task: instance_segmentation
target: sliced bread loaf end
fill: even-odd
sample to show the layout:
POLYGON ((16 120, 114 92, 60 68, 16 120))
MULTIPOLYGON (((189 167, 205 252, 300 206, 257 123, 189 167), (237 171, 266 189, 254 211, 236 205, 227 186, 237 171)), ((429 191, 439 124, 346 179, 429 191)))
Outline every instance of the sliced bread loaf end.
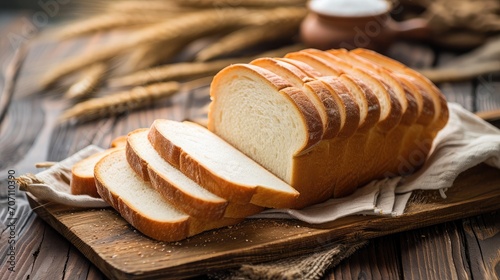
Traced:
POLYGON ((70 181, 70 189, 72 194, 77 195, 87 195, 98 198, 99 194, 97 192, 96 186, 94 178, 94 168, 98 161, 104 157, 112 152, 116 151, 124 147, 117 147, 115 148, 111 148, 95 154, 76 163, 72 168, 72 177, 70 181))

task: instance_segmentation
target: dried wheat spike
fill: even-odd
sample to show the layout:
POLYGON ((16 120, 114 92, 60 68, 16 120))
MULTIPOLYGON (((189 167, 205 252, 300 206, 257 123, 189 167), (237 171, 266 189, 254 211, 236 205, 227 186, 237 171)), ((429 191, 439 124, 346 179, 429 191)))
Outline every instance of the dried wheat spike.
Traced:
POLYGON ((116 28, 129 27, 135 25, 156 23, 161 20, 160 18, 145 14, 135 13, 137 14, 128 14, 124 15, 114 14, 104 14, 71 23, 58 30, 54 30, 52 37, 59 39, 67 39, 90 34, 96 32, 100 32, 110 30, 116 28))
POLYGON ((302 6, 306 4, 307 0, 241 0, 237 1, 225 0, 182 0, 184 1, 179 1, 179 5, 189 7, 197 7, 201 8, 212 7, 238 7, 236 6, 245 7, 268 7, 291 6, 302 6))
POLYGON ((83 54, 77 57, 68 59, 49 71, 42 79, 41 86, 45 88, 51 87, 60 79, 94 63, 108 60, 142 44, 161 41, 166 42, 170 40, 181 40, 184 38, 200 37, 209 33, 221 30, 240 24, 242 18, 249 13, 246 9, 224 9, 220 11, 207 10, 198 12, 194 12, 155 24, 131 34, 127 41, 121 41, 113 45, 105 46, 98 50, 93 52, 83 54))
POLYGON ((182 7, 177 4, 183 1, 173 0, 149 1, 140 0, 135 1, 110 1, 106 3, 104 9, 105 13, 130 14, 134 14, 138 12, 155 13, 159 12, 162 13, 174 13, 172 12, 178 13, 194 11, 193 8, 186 7, 182 7))
POLYGON ((125 62, 121 67, 123 71, 122 73, 129 73, 141 70, 146 69, 155 65, 166 62, 173 58, 182 51, 189 42, 188 40, 178 40, 167 43, 161 42, 157 42, 141 46, 132 52, 125 62))
POLYGON ((179 91, 180 87, 179 83, 175 82, 169 82, 165 83, 158 83, 143 87, 136 87, 128 91, 121 92, 99 98, 95 98, 78 104, 67 110, 60 116, 59 121, 61 122, 69 120, 84 121, 94 120, 98 118, 121 113, 142 107, 152 104, 155 100, 169 96, 179 91))
POLYGON ((137 86, 146 84, 156 82, 180 79, 187 79, 199 76, 206 76, 213 75, 228 65, 236 63, 245 63, 260 57, 280 57, 290 52, 297 51, 304 48, 302 44, 297 44, 261 53, 255 56, 223 59, 206 62, 187 62, 171 64, 143 70, 124 76, 111 79, 107 82, 110 87, 116 87, 137 86))
POLYGON ((103 79, 105 74, 108 69, 107 64, 103 63, 97 63, 88 67, 82 74, 82 78, 72 85, 67 91, 64 96, 64 98, 71 99, 78 99, 86 97, 93 93, 93 92, 103 79))
POLYGON ((147 84, 152 82, 173 80, 193 77, 205 75, 213 75, 225 67, 231 64, 248 61, 245 59, 224 59, 208 62, 184 62, 166 65, 149 69, 142 70, 128 75, 112 79, 109 80, 109 87, 121 87, 147 84))
POLYGON ((295 22, 298 20, 301 21, 307 14, 307 9, 303 7, 277 7, 279 8, 265 9, 261 10, 258 12, 254 12, 248 13, 247 17, 245 18, 245 22, 250 25, 263 25, 272 24, 276 25, 285 23, 290 21, 295 22))
POLYGON ((295 22, 290 21, 275 25, 253 26, 248 27, 235 31, 209 46, 199 52, 196 56, 196 61, 207 61, 217 57, 229 54, 246 49, 264 42, 275 41, 285 38, 289 38, 296 34, 300 23, 300 19, 295 22))

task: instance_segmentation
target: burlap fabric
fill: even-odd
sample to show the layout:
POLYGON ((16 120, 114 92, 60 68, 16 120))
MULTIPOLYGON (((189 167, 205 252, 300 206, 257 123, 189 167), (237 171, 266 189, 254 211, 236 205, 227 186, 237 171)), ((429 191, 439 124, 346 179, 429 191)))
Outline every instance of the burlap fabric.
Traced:
POLYGON ((286 280, 319 279, 330 269, 336 266, 344 259, 348 257, 361 247, 367 244, 367 241, 360 242, 346 243, 332 243, 321 248, 317 252, 297 257, 293 257, 267 263, 255 264, 247 264, 243 265, 238 269, 231 270, 223 272, 210 274, 209 279, 226 280, 233 279, 266 280, 286 280))

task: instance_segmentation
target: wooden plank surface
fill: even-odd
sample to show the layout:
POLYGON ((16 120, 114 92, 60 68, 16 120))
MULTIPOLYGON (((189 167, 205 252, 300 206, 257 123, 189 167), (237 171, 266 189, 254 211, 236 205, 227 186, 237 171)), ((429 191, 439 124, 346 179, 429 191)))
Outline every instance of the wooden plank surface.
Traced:
MULTIPOLYGON (((255 263, 312 252, 326 243, 335 242, 354 242, 453 220, 500 209, 500 172, 483 164, 462 174, 447 193, 448 198, 444 199, 435 192, 416 192, 408 205, 404 215, 397 217, 380 217, 360 216, 348 217, 329 223, 316 226, 294 221, 251 219, 237 225, 204 233, 179 242, 169 243, 154 241, 137 232, 112 209, 97 209, 85 210, 68 208, 57 204, 39 202, 29 195, 30 201, 36 213, 65 237, 110 278, 151 279, 159 278, 174 279, 208 273, 213 270, 228 269, 243 263, 255 263), (470 188, 481 177, 483 182, 470 188)), ((437 258, 442 261, 432 266, 424 275, 419 275, 418 279, 440 279, 450 275, 458 277, 467 275, 460 265, 455 266, 455 262, 462 262, 461 256, 448 255, 458 238, 439 232, 435 233, 423 231, 420 237, 406 242, 406 246, 418 246, 418 251, 414 254, 405 254, 402 262, 423 263, 436 252, 443 257, 437 258), (437 242, 433 239, 443 239, 443 242, 437 242), (423 241, 421 236, 428 236, 423 241)), ((413 271, 403 271, 404 274, 415 275, 413 271)), ((403 252, 407 251, 408 247, 402 247, 403 252)))
MULTIPOLYGON (((69 104, 57 100, 62 88, 49 92, 39 93, 37 87, 37 77, 53 63, 95 45, 98 40, 92 41, 84 38, 63 44, 38 46, 28 57, 29 67, 24 67, 16 92, 10 117, 0 125, 0 155, 9 152, 14 156, 0 158, 6 169, 1 170, 0 178, 5 178, 7 170, 12 169, 19 174, 38 171, 32 166, 34 162, 48 160, 60 160, 88 144, 95 144, 105 147, 112 138, 148 123, 155 118, 172 118, 178 120, 202 116, 204 111, 199 109, 207 102, 206 88, 179 95, 173 99, 159 102, 151 108, 80 126, 65 125, 55 126, 50 124, 50 118, 69 104), (15 124, 22 124, 19 129, 33 134, 16 138, 15 124), (13 145, 20 145, 17 154, 11 152, 13 145), (20 108, 26 109, 22 115, 20 108), (36 126, 43 124, 42 130, 36 126), (37 113, 40 118, 33 118, 37 113), (33 126, 28 127, 29 120, 33 126)), ((416 279, 427 270, 443 263, 441 259, 451 256, 455 259, 451 262, 457 271, 463 270, 474 279, 487 279, 493 271, 494 279, 500 278, 498 259, 500 248, 500 235, 498 229, 500 214, 496 211, 451 223, 440 224, 419 230, 411 230, 371 240, 369 244, 344 261, 326 275, 324 279, 416 279), (411 242, 422 238, 428 231, 434 234, 425 250, 420 249, 418 242, 411 242), (416 258, 426 260, 418 265, 411 261, 416 258), (445 245, 449 240, 453 240, 450 247, 445 245)), ((29 279, 101 279, 106 277, 79 250, 33 212, 28 204, 25 195, 19 192, 16 197, 18 213, 17 268, 19 273, 9 274, 5 265, 0 268, 1 277, 29 279)), ((480 82, 471 83, 439 85, 450 100, 458 102, 472 111, 488 108, 500 109, 499 100, 492 93, 478 102, 474 99, 482 86, 480 82), (475 105, 471 107, 471 99, 475 105)), ((424 45, 397 44, 389 54, 414 67, 438 64, 442 55, 424 45)), ((6 264, 6 245, 3 241, 8 238, 6 211, 2 206, 0 213, 2 224, 0 254, 0 263, 6 264)), ((0 53, 3 71, 14 51, 6 40, 0 40, 0 53)), ((1 33, 6 30, 17 32, 22 26, 22 20, 2 20, 1 33)), ((4 206, 7 200, 5 180, 0 180, 0 201, 4 206)), ((499 77, 494 75, 484 80, 498 83, 499 77)), ((452 279, 451 269, 447 269, 446 279, 452 279)), ((480 183, 485 178, 477 178, 480 183)), ((430 279, 437 274, 429 274, 430 279)))

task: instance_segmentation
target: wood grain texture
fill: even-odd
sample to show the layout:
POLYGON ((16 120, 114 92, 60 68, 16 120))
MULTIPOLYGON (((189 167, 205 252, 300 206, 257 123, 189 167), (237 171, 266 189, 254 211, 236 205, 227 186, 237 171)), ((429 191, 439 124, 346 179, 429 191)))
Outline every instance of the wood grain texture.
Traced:
MULTIPOLYGON (((131 130, 149 124, 153 119, 162 118, 182 119, 203 117, 206 111, 201 108, 208 102, 207 88, 202 88, 159 102, 148 109, 78 126, 67 124, 56 126, 47 122, 50 113, 55 114, 69 104, 56 100, 65 89, 60 86, 49 92, 38 92, 37 79, 47 68, 78 52, 89 51, 113 39, 113 35, 109 37, 84 38, 72 40, 59 45, 49 42, 37 42, 36 46, 28 56, 29 67, 23 67, 21 80, 17 86, 10 119, 0 124, 0 159, 7 168, 15 168, 18 174, 29 171, 35 160, 60 160, 90 143, 106 147, 113 138, 125 134, 131 130), (4 157, 5 143, 19 149, 10 152, 14 157, 4 157), (34 133, 22 136, 15 132, 16 124, 23 124, 22 133, 34 133), (46 124, 40 132, 49 131, 41 137, 35 133, 42 123, 46 124), (40 96, 44 101, 41 107, 38 99, 32 96, 40 96), (32 125, 31 132, 26 130, 28 122, 32 125), (34 117, 44 115, 43 120, 34 117), (3 139, 7 134, 9 142, 3 139)), ((324 279, 402 279, 414 277, 410 271, 420 273, 445 262, 439 258, 452 254, 453 260, 446 262, 455 267, 445 279, 452 279, 452 272, 465 270, 470 277, 476 279, 499 279, 498 251, 500 244, 498 229, 499 213, 488 213, 471 218, 372 239, 367 247, 360 250, 329 273, 324 279), (432 235, 432 242, 420 241, 422 233, 432 235), (421 264, 412 261, 425 256, 425 262, 421 264), (428 242, 425 250, 416 245, 428 242)), ((6 210, 0 207, 0 242, 0 278, 19 279, 106 279, 101 271, 87 259, 88 251, 81 252, 71 243, 80 242, 77 238, 69 242, 32 211, 24 194, 17 194, 19 236, 17 240, 18 274, 9 274, 6 270, 5 241, 7 237, 6 210)), ((474 83, 447 84, 439 85, 451 101, 455 101, 470 109, 471 97, 474 104, 472 108, 500 109, 500 104, 495 95, 498 85, 494 86, 495 91, 488 94, 489 82, 499 82, 499 77, 494 75, 490 77, 483 77, 484 85, 478 80, 474 83), (483 96, 478 102, 474 99, 477 95, 483 96)), ((245 223, 253 233, 234 234, 235 228, 221 231, 231 235, 206 234, 206 238, 219 243, 236 244, 232 253, 233 259, 214 259, 211 268, 231 267, 231 262, 244 260, 236 251, 243 243, 253 243, 254 238, 274 232, 274 228, 292 228, 297 225, 273 221, 260 226, 245 223)), ((436 53, 427 46, 399 43, 389 50, 388 54, 413 67, 421 67, 440 63, 443 52, 436 53)), ((129 264, 143 261, 148 256, 146 252, 152 251, 155 258, 167 257, 167 245, 174 254, 185 243, 173 244, 159 244, 152 242, 157 248, 131 249, 132 243, 119 243, 121 249, 113 251, 108 248, 108 254, 114 255, 132 251, 136 253, 129 264)), ((18 32, 26 26, 22 15, 0 16, 0 33, 18 32)), ((8 40, 0 40, 0 57, 2 74, 15 49, 8 40)), ((257 262, 276 257, 269 248, 264 254, 257 254, 264 248, 258 244, 250 254, 257 262)), ((6 205, 6 181, 0 181, 0 205, 6 205)), ((423 219, 422 223, 416 220, 414 227, 420 227, 429 223, 439 223, 439 219, 423 219)), ((326 234, 308 245, 314 246, 326 241, 331 235, 326 234)), ((191 240, 187 242, 187 248, 199 252, 201 247, 191 240)), ((113 231, 117 234, 134 230, 122 223, 121 231, 113 231)), ((475 215, 488 209, 481 208, 472 210, 466 215, 475 215)), ((477 175, 472 185, 487 179, 477 175)), ((367 226, 372 235, 377 236, 376 228, 367 226)), ((6 177, 6 170, 1 170, 0 178, 6 177)), ((309 250, 298 248, 296 255, 309 250)), ((208 268, 200 268, 197 262, 194 266, 200 271, 208 268)), ((98 232, 106 227, 93 227, 98 232)), ((185 274, 189 274, 189 267, 184 267, 185 274)), ((397 228, 393 231, 409 230, 406 228, 397 228)), ((107 213, 110 217, 117 218, 115 214, 107 213)), ((119 235, 108 238, 114 241, 119 235)), ((288 234, 279 235, 285 239, 288 234)), ((85 229, 84 225, 80 225, 79 229, 85 229)), ((0 87, 4 82, 0 78, 0 87)))
POLYGON ((385 279, 389 280, 394 279, 401 279, 402 273, 398 245, 397 247, 398 234, 394 234, 388 236, 377 238, 373 240, 365 247, 359 250, 349 258, 342 262, 330 272, 327 278, 332 280, 365 279, 385 279))
POLYGON ((420 229, 407 234, 401 234, 401 242, 402 266, 404 279, 471 279, 470 273, 468 269, 464 246, 460 237, 460 232, 454 223, 449 223, 439 226, 420 229))
POLYGON ((500 279, 500 248, 498 245, 500 241, 500 214, 498 211, 488 214, 463 220, 463 227, 465 234, 465 241, 467 246, 472 274, 472 279, 500 279))
MULTIPOLYGON (((238 225, 208 232, 174 243, 165 243, 152 240, 139 233, 121 218, 114 210, 107 209, 77 210, 54 204, 41 205, 29 195, 31 205, 37 214, 65 237, 110 278, 128 278, 137 279, 158 278, 173 279, 207 273, 212 270, 231 268, 242 262, 256 263, 311 252, 323 244, 336 241, 354 242, 382 236, 479 214, 500 208, 500 177, 496 169, 481 165, 461 174, 452 188, 447 192, 448 198, 443 200, 436 192, 416 192, 407 208, 406 213, 399 217, 367 217, 360 216, 348 217, 315 227, 300 222, 271 220, 248 220, 238 225), (478 178, 486 179, 474 188, 468 186, 477 182, 478 178), (138 263, 137 258, 144 260, 138 263)), ((414 275, 427 278, 468 275, 454 262, 461 263, 461 259, 449 254, 448 246, 452 246, 452 242, 441 242, 441 248, 434 248, 432 238, 428 238, 432 242, 420 244, 416 241, 407 241, 408 246, 418 245, 417 260, 421 266, 410 266, 410 271, 406 272, 403 265, 403 274, 414 275), (441 266, 432 267, 436 262, 425 263, 424 259, 431 257, 419 250, 441 253, 442 257, 437 259, 446 262, 441 266), (437 273, 432 275, 413 272, 424 265, 437 273)), ((360 275, 361 271, 351 268, 351 274, 360 275)), ((408 260, 402 259, 411 264, 415 259, 410 256, 408 260)), ((437 238, 447 237, 438 232, 437 238)))

